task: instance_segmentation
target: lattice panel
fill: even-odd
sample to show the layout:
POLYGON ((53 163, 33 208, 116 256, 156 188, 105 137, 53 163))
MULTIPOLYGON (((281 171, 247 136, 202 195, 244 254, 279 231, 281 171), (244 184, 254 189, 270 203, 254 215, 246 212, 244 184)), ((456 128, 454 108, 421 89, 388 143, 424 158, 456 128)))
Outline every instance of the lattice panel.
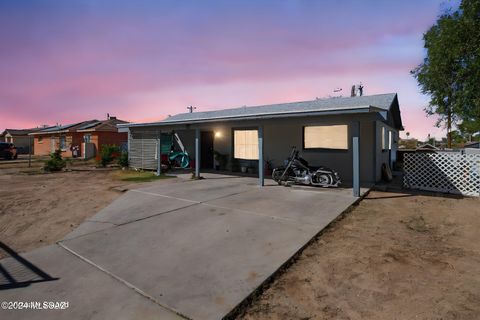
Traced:
POLYGON ((459 194, 471 196, 480 196, 480 154, 442 153, 407 153, 404 157, 404 185, 406 188, 459 194))

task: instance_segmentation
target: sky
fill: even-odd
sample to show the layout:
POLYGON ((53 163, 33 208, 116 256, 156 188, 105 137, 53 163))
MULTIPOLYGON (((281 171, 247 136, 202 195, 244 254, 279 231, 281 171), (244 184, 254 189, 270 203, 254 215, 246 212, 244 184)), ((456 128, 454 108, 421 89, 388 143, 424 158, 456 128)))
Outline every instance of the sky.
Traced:
POLYGON ((444 129, 434 128, 435 118, 426 117, 423 110, 428 104, 428 97, 421 94, 416 81, 408 72, 423 61, 424 54, 422 36, 442 11, 455 4, 451 2, 428 0, 365 0, 361 1, 267 0, 210 1, 110 0, 31 1, 0 0, 0 129, 34 127, 42 125, 66 124, 92 119, 105 119, 108 113, 126 121, 140 122, 161 120, 171 114, 187 112, 187 106, 194 105, 197 112, 234 107, 309 100, 339 95, 332 90, 341 87, 343 96, 349 96, 351 84, 363 83, 365 95, 394 92, 398 94, 405 130, 413 137, 424 139, 430 134, 439 138, 445 135, 444 129))

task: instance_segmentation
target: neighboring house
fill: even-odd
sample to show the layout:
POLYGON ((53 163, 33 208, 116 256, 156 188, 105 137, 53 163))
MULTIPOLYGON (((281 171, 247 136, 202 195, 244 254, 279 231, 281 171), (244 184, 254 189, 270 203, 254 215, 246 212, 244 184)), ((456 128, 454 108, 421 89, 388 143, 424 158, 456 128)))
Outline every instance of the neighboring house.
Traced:
POLYGON ((465 150, 467 148, 472 148, 479 149, 480 147, 480 141, 475 141, 477 142, 470 142, 465 144, 464 146, 465 150))
POLYGON ((172 116, 162 121, 149 123, 132 123, 119 125, 120 131, 129 132, 129 160, 132 167, 150 169, 157 169, 157 139, 163 134, 174 131, 178 134, 190 155, 201 168, 212 169, 214 165, 214 151, 229 156, 229 168, 238 163, 259 171, 260 180, 263 184, 262 174, 264 163, 261 159, 268 160, 274 166, 282 165, 289 154, 292 146, 298 146, 302 155, 312 166, 324 165, 338 171, 347 184, 353 181, 354 166, 353 137, 359 137, 359 178, 362 184, 371 184, 381 179, 381 169, 383 163, 392 165, 396 160, 396 151, 398 146, 399 130, 403 130, 397 94, 392 93, 378 95, 323 99, 309 101, 248 107, 202 112, 185 113, 172 116))
POLYGON ((45 128, 31 134, 34 138, 34 145, 35 155, 47 155, 59 149, 62 151, 62 156, 69 157, 75 156, 86 158, 90 158, 99 153, 102 145, 107 144, 111 144, 119 146, 127 141, 127 134, 118 132, 117 125, 127 123, 126 121, 120 120, 115 117, 109 117, 109 119, 101 121, 97 120, 92 120, 66 125, 61 125, 45 128))
POLYGON ((29 134, 41 130, 41 128, 32 128, 30 129, 5 129, 1 135, 0 134, 1 139, 0 140, 6 142, 12 143, 16 146, 18 154, 28 154, 30 151, 30 147, 32 143, 29 134))

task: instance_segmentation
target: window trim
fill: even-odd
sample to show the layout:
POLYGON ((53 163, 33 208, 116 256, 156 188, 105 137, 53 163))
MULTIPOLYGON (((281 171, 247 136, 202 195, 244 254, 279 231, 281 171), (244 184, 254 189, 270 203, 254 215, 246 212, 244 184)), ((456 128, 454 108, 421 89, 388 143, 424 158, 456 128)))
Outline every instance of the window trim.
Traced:
MULTIPOLYGON (((257 126, 248 126, 246 127, 232 127, 231 130, 231 158, 236 160, 243 161, 250 161, 257 162, 260 160, 258 159, 250 159, 236 158, 235 155, 235 131, 244 131, 253 130, 257 131, 257 138, 259 129, 257 126)), ((257 143, 258 145, 258 141, 257 139, 257 143)))
POLYGON ((309 151, 335 152, 336 153, 348 153, 351 147, 350 134, 350 125, 347 123, 335 123, 333 124, 310 124, 302 126, 302 151, 308 152, 309 151), (342 125, 347 126, 347 146, 345 149, 341 148, 327 148, 323 147, 311 148, 306 148, 305 143, 305 128, 308 127, 330 126, 339 126, 342 125))

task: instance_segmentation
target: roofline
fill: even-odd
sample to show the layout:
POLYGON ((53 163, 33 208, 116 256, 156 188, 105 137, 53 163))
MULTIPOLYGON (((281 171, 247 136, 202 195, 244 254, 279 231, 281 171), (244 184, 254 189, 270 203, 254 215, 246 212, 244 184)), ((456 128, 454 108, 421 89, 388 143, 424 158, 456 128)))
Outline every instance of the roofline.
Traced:
POLYGON ((68 130, 64 130, 52 131, 46 132, 42 131, 30 133, 27 135, 36 135, 47 134, 64 133, 72 132, 74 131, 70 131, 67 129, 68 130))
POLYGON ((291 117, 332 115, 375 112, 386 111, 386 110, 368 105, 353 108, 349 107, 337 108, 329 110, 314 110, 291 112, 262 113, 244 116, 230 116, 202 118, 187 120, 165 120, 157 122, 143 123, 138 123, 118 124, 117 128, 143 127, 152 126, 164 126, 182 124, 189 124, 213 122, 224 121, 246 120, 267 119, 291 117))

